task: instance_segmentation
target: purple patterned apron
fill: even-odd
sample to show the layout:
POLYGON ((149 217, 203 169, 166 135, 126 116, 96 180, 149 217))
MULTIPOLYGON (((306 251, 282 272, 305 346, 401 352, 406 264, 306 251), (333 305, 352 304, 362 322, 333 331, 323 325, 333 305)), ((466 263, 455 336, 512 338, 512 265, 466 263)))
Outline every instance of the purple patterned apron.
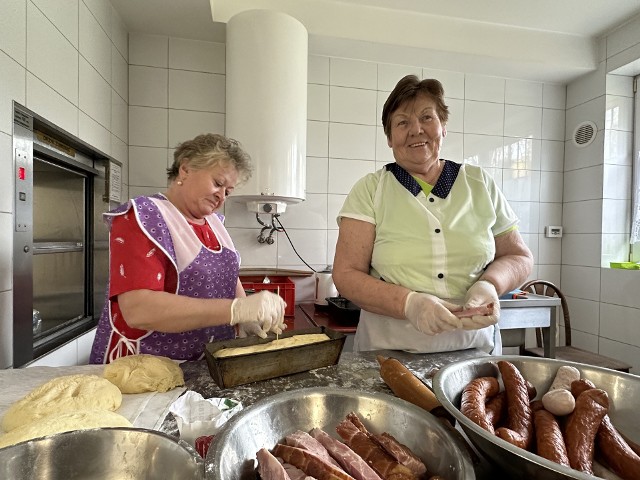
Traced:
MULTIPOLYGON (((228 233, 222 223, 222 215, 215 214, 205 217, 223 248, 218 252, 210 250, 202 244, 184 217, 161 193, 150 197, 141 196, 131 200, 105 215, 105 220, 110 228, 112 217, 119 215, 134 214, 139 225, 148 238, 168 257, 178 274, 176 294, 199 298, 235 298, 239 267, 239 256, 228 233)), ((204 357, 204 344, 213 340, 235 338, 235 329, 229 325, 209 327, 178 333, 166 333, 150 331, 138 339, 128 339, 117 330, 112 319, 107 285, 107 297, 97 329, 90 358, 90 363, 107 363, 115 359, 114 355, 124 347, 127 354, 149 354, 163 356, 178 360, 196 360, 204 357), (108 354, 109 346, 115 337, 120 347, 108 354)))

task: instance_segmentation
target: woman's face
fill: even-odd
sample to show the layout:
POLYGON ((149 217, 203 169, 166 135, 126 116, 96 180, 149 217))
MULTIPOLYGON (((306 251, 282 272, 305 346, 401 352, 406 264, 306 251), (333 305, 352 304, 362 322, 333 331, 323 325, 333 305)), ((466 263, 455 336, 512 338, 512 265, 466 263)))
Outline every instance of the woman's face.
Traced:
POLYGON ((226 198, 234 189, 238 181, 238 172, 232 164, 223 162, 205 169, 194 169, 187 163, 180 166, 180 174, 178 179, 184 183, 179 187, 186 212, 191 218, 200 219, 211 214, 221 208, 226 198))
POLYGON ((388 145, 392 148, 395 160, 401 166, 410 172, 419 170, 425 163, 438 161, 443 138, 446 136, 446 128, 441 123, 437 112, 435 100, 423 94, 418 94, 415 98, 400 105, 391 115, 391 127, 388 145))

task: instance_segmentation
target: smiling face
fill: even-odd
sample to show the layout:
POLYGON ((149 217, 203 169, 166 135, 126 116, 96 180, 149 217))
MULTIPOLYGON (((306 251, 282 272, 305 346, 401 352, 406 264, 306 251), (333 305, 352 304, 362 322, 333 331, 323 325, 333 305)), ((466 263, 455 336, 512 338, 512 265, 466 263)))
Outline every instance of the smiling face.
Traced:
POLYGON ((212 166, 202 169, 193 168, 187 161, 180 166, 178 178, 183 185, 172 184, 170 191, 175 194, 171 200, 189 220, 200 220, 221 208, 226 198, 233 190, 238 182, 239 177, 238 170, 229 162, 221 161, 212 166))
POLYGON ((419 94, 414 98, 401 104, 390 116, 390 134, 388 138, 388 145, 392 148, 395 160, 402 167, 410 173, 422 173, 430 166, 438 162, 442 141, 446 134, 446 128, 441 122, 436 109, 436 102, 426 94, 419 94))

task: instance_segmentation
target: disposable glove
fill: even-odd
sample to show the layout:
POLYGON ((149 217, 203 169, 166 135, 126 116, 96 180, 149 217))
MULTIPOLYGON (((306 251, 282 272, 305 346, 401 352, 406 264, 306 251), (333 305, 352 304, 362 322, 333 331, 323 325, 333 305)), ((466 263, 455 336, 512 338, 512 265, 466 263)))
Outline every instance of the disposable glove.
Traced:
POLYGON ((264 333, 271 332, 279 334, 286 328, 284 321, 284 312, 286 304, 280 296, 265 290, 245 297, 240 297, 233 300, 231 308, 231 325, 241 324, 251 322, 257 323, 264 333))
POLYGON ((466 330, 471 330, 483 328, 497 323, 500 315, 500 305, 498 295, 495 287, 491 282, 484 280, 479 280, 472 285, 467 292, 464 299, 464 309, 493 304, 493 314, 484 316, 478 315, 462 319, 462 328, 466 330))
POLYGON ((404 310, 405 316, 418 331, 428 335, 436 335, 443 332, 450 331, 460 328, 462 324, 461 319, 457 318, 451 311, 461 310, 461 306, 450 303, 430 294, 415 292, 410 292, 405 301, 405 305, 404 310))
POLYGON ((244 338, 250 336, 258 336, 261 338, 267 338, 267 333, 263 331, 258 322, 246 322, 238 324, 238 338, 244 338))

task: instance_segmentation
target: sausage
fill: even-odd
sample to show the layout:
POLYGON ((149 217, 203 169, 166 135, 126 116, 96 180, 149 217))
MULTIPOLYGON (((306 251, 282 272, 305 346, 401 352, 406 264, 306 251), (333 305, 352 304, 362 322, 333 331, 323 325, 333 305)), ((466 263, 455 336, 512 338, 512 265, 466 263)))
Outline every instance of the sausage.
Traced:
POLYGON ((533 414, 537 454, 549 460, 565 466, 569 466, 569 461, 565 444, 561 429, 555 416, 545 409, 541 401, 535 401, 531 403, 533 414))
POLYGON ((465 416, 482 428, 494 434, 494 425, 487 415, 485 403, 488 397, 493 397, 498 393, 500 388, 498 380, 494 377, 487 376, 477 378, 468 383, 464 388, 462 394, 460 410, 465 416))
POLYGON ((525 380, 517 369, 512 363, 503 360, 498 362, 498 367, 501 373, 503 382, 505 387, 507 402, 507 416, 506 427, 501 427, 496 430, 496 435, 506 441, 514 445, 524 449, 528 449, 533 437, 533 425, 532 412, 529 403, 529 398, 525 380))
POLYGON ((504 416, 506 412, 506 391, 501 391, 486 402, 485 407, 487 419, 492 424, 494 428, 500 423, 504 416))
POLYGON ((443 418, 448 421, 451 425, 455 425, 455 420, 452 415, 448 413, 438 400, 435 395, 428 387, 397 359, 393 358, 386 358, 378 355, 377 360, 380 365, 380 375, 396 396, 422 408, 430 412, 436 416, 443 418))
POLYGON ((461 318, 470 318, 474 316, 488 316, 493 315, 494 311, 494 306, 493 302, 486 305, 479 306, 466 309, 454 312, 452 312, 456 317, 461 318))
MULTIPOLYGON (((599 452, 611 470, 624 479, 640 479, 640 454, 632 446, 627 439, 620 434, 612 423, 608 415, 604 415, 596 436, 596 443, 599 452)), ((576 396, 587 390, 595 389, 595 385, 590 381, 586 379, 582 379, 577 381, 572 382, 571 387, 572 394, 576 396)))
POLYGON ((594 384, 590 380, 586 379, 580 379, 572 382, 570 388, 572 395, 576 398, 584 391, 596 388, 594 384))
POLYGON ((596 436, 596 443, 599 452, 606 462, 609 468, 622 478, 626 480, 635 480, 640 479, 640 457, 628 444, 612 424, 610 419, 607 414, 603 419, 596 436))
POLYGON ((281 458, 286 462, 298 468, 303 471, 308 475, 316 478, 319 480, 356 480, 342 470, 327 463, 315 455, 303 449, 282 444, 277 444, 273 450, 273 455, 281 458))
POLYGON ((582 392, 576 399, 576 405, 574 411, 568 417, 564 432, 569 463, 572 468, 593 475, 593 467, 594 445, 596 434, 609 407, 608 394, 602 389, 592 389, 582 392))
POLYGON ((542 402, 546 410, 557 416, 562 416, 570 414, 575 409, 575 399, 570 391, 571 383, 576 380, 580 380, 580 371, 574 367, 565 365, 559 367, 557 371, 549 391, 543 395, 542 402))

